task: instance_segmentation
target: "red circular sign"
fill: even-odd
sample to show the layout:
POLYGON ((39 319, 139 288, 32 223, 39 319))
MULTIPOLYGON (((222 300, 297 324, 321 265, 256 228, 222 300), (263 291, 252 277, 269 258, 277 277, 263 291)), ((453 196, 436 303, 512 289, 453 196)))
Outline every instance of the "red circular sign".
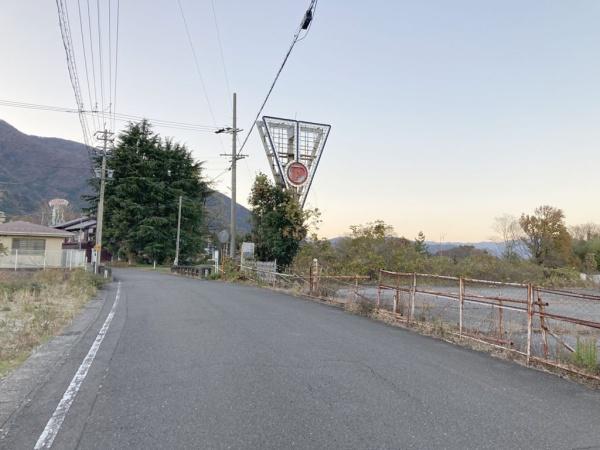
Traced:
POLYGON ((287 176, 289 181, 294 185, 298 186, 302 185, 307 181, 308 175, 308 170, 305 165, 299 162, 295 161, 288 165, 287 170, 287 176))

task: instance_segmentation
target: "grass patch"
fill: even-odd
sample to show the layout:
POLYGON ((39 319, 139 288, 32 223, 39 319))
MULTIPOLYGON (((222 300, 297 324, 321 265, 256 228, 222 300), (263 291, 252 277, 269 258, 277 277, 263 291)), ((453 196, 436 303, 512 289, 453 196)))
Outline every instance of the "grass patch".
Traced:
POLYGON ((580 339, 578 336, 576 344, 575 351, 572 355, 573 364, 586 369, 596 374, 598 370, 598 351, 595 339, 580 339))
POLYGON ((0 273, 0 378, 24 361, 34 348, 60 332, 67 326, 85 303, 96 294, 97 290, 104 282, 102 278, 81 270, 70 272, 50 271, 27 273, 17 272, 13 273, 5 272, 0 273))

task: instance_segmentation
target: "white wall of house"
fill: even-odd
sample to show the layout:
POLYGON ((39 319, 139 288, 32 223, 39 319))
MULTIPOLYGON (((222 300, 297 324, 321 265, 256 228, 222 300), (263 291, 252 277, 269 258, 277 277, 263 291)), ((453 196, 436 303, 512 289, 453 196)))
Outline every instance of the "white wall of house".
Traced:
POLYGON ((29 236, 22 235, 16 236, 12 236, 0 235, 0 242, 6 250, 6 256, 0 257, 0 268, 10 268, 14 266, 15 254, 15 246, 13 241, 16 239, 37 239, 45 241, 45 249, 43 253, 20 252, 16 255, 18 266, 44 267, 65 267, 65 254, 62 249, 63 237, 51 237, 29 236))

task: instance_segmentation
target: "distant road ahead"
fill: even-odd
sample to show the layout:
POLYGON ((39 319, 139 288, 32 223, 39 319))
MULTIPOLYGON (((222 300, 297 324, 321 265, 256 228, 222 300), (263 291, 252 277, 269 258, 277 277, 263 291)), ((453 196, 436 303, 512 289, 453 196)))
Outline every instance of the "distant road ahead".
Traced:
MULTIPOLYGON (((65 418, 56 433, 53 449, 273 448, 452 448, 600 448, 600 394, 568 381, 386 325, 305 300, 255 288, 131 270, 115 270, 115 277, 122 282, 121 296, 108 332, 65 418)), ((14 420, 7 437, 0 441, 0 447, 10 449, 33 448, 105 321, 116 291, 113 285, 110 299, 97 322, 14 420)))

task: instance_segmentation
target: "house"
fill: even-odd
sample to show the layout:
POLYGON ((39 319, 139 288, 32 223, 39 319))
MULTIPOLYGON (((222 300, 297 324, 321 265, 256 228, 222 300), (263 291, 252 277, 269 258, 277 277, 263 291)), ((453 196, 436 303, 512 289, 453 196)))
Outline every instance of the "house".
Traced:
POLYGON ((53 226, 53 228, 72 233, 71 237, 64 242, 62 246, 63 249, 75 249, 84 250, 86 253, 86 260, 91 262, 92 258, 92 253, 95 243, 96 221, 93 217, 82 216, 78 218, 66 221, 62 223, 53 226))
POLYGON ((63 242, 73 236, 70 232, 23 221, 0 223, 0 242, 6 251, 6 255, 0 257, 0 268, 25 267, 35 268, 50 267, 64 267, 70 263, 68 258, 73 258, 72 254, 66 254, 62 249, 63 242))
MULTIPOLYGON (((62 248, 66 250, 84 250, 86 253, 86 261, 92 262, 92 254, 95 244, 95 238, 97 223, 94 217, 83 216, 53 226, 53 228, 63 230, 72 233, 72 236, 64 242, 62 248)), ((111 261, 112 255, 104 247, 102 250, 102 262, 111 261)))

